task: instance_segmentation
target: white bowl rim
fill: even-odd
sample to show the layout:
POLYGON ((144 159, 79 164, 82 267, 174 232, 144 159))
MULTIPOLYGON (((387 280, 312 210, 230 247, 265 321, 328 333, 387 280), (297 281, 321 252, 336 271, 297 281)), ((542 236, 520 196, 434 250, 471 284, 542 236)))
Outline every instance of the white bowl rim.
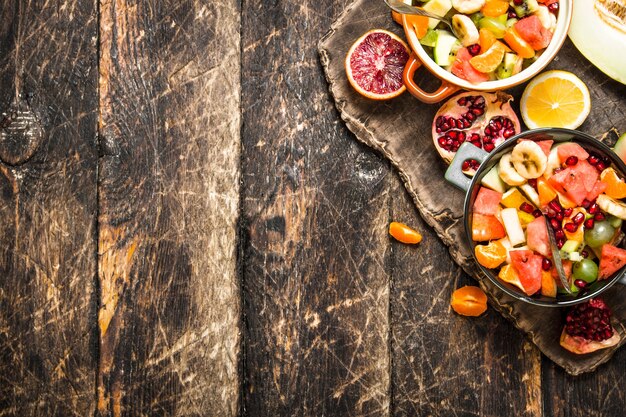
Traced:
POLYGON ((572 17, 572 0, 559 0, 559 13, 555 30, 553 34, 553 39, 537 60, 521 72, 508 78, 500 80, 493 80, 475 84, 456 76, 439 65, 431 58, 419 42, 414 31, 407 28, 406 20, 404 14, 402 20, 405 33, 410 45, 420 61, 437 77, 463 89, 479 91, 494 91, 509 88, 522 83, 533 77, 544 69, 552 60, 561 48, 565 41, 572 17))

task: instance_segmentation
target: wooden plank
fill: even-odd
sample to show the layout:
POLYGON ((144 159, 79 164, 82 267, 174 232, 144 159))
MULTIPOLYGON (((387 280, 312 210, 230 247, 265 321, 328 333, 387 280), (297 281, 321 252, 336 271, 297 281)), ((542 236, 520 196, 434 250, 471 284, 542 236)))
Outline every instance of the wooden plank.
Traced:
POLYGON ((558 417, 592 417, 615 416, 623 415, 626 408, 626 349, 622 348, 615 353, 610 361, 600 366, 595 372, 574 377, 566 373, 549 360, 544 360, 542 368, 543 381, 542 385, 544 394, 544 415, 558 417))
POLYGON ((391 295, 393 416, 429 415, 434 416, 471 415, 500 417, 507 416, 541 416, 541 357, 537 348, 492 308, 480 318, 461 317, 452 311, 449 304, 452 291, 464 285, 478 285, 454 264, 445 246, 419 216, 410 198, 399 181, 394 181, 391 192, 395 197, 392 202, 391 218, 410 224, 422 232, 424 240, 416 247, 393 242, 390 262, 393 266, 391 295))
POLYGON ((239 5, 238 1, 215 2, 184 0, 134 2, 122 0, 100 1, 100 82, 101 132, 99 266, 101 301, 99 320, 101 351, 98 376, 98 414, 103 415, 178 415, 182 416, 233 415, 238 411, 239 379, 239 285, 236 272, 236 221, 238 208, 239 148, 239 5))
POLYGON ((38 2, 25 1, 3 1, 0 7, 0 162, 0 415, 86 416, 93 413, 95 406, 95 380, 97 341, 95 324, 96 268, 97 151, 96 140, 97 118, 97 10, 95 1, 38 2))
POLYGON ((389 196, 387 192, 389 165, 365 147, 356 143, 340 122, 330 100, 314 46, 344 5, 334 1, 281 2, 269 7, 262 0, 246 2, 242 17, 243 177, 242 218, 248 232, 242 248, 245 261, 243 273, 245 326, 244 409, 249 416, 287 415, 336 416, 367 415, 388 416, 389 408, 388 276, 385 269, 389 196))

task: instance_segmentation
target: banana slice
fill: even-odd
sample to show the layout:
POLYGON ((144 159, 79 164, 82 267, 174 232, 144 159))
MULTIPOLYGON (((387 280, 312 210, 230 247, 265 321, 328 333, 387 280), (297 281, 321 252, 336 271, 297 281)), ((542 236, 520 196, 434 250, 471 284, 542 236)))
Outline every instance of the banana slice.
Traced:
POLYGON ((537 12, 532 13, 538 17, 543 27, 552 31, 553 32, 556 26, 556 15, 550 12, 548 7, 539 4, 537 12))
POLYGON ((596 201, 601 210, 605 211, 605 212, 621 219, 626 220, 626 204, 623 203, 610 197, 605 194, 601 194, 596 201))
POLYGON ((522 184, 526 182, 526 179, 519 174, 516 170, 511 161, 512 153, 507 153, 501 157, 499 164, 499 173, 502 180, 507 184, 513 186, 517 186, 522 184))
POLYGON ((511 154, 511 161, 518 174, 527 179, 539 178, 545 171, 547 166, 547 157, 539 145, 532 141, 522 141, 515 146, 511 154))
POLYGON ((556 169, 561 168, 561 163, 559 158, 557 149, 560 145, 558 144, 553 146, 551 150, 547 159, 547 166, 543 176, 547 179, 551 177, 556 169))
POLYGON ((461 14, 455 14, 452 18, 452 24, 455 30, 455 32, 460 38, 461 44, 464 46, 468 46, 479 42, 479 32, 474 23, 468 16, 461 14))
POLYGON ((452 0, 452 5, 458 12, 466 14, 470 14, 479 11, 485 4, 487 0, 452 0))

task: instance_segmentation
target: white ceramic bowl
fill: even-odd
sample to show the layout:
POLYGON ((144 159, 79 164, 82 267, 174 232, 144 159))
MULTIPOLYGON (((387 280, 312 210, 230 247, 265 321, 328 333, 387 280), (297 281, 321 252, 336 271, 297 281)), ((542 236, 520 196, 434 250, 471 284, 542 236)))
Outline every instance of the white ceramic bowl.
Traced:
POLYGON ((492 91, 503 90, 525 82, 543 70, 556 55, 565 41, 572 18, 572 0, 560 0, 556 26, 552 40, 548 46, 534 63, 519 73, 506 79, 489 81, 475 84, 456 76, 434 62, 421 45, 414 30, 407 22, 406 15, 401 16, 406 37, 411 48, 414 53, 406 64, 404 72, 404 82, 409 92, 421 101, 429 103, 435 103, 440 101, 461 89, 479 91, 492 91), (443 81, 441 86, 433 92, 427 92, 421 89, 415 82, 413 77, 418 68, 423 65, 434 75, 443 81))

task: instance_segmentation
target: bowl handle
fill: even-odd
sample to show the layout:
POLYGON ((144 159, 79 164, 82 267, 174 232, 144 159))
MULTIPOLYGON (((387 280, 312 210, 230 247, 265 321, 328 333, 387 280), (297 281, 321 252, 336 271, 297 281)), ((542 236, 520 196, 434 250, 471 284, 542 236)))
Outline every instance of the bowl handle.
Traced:
POLYGON ((414 75, 418 68, 422 65, 421 61, 411 54, 405 66, 403 73, 403 81, 406 87, 411 94, 418 99, 423 102, 431 104, 439 102, 461 89, 459 87, 444 81, 442 81, 440 87, 432 93, 426 92, 417 85, 414 80, 414 75))
POLYGON ((459 148, 456 153, 445 174, 445 179, 460 189, 466 192, 469 190, 471 179, 464 174, 462 170, 462 166, 463 162, 469 159, 474 159, 481 163, 489 156, 489 153, 468 142, 464 142, 459 148))

